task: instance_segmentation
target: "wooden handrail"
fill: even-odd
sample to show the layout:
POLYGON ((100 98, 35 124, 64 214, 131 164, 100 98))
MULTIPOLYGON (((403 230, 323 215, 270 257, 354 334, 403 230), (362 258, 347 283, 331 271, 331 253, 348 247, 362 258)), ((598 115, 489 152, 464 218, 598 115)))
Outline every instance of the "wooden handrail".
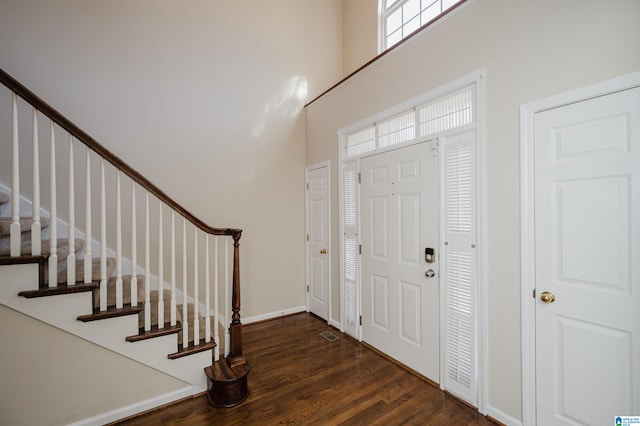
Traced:
POLYGON ((208 234, 238 236, 242 233, 242 229, 230 228, 217 228, 211 227, 189 212, 129 165, 102 145, 59 112, 23 85, 10 75, 0 68, 0 81, 11 90, 74 137, 121 171, 164 203, 169 206, 197 227, 208 234))

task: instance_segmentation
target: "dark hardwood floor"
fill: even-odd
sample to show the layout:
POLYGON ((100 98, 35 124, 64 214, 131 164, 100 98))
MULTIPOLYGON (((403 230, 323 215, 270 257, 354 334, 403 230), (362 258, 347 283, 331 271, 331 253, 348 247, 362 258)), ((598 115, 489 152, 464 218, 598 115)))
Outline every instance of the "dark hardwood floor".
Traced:
POLYGON ((427 425, 496 425, 476 411, 408 372, 354 340, 342 334, 314 316, 304 313, 244 327, 244 353, 252 368, 249 378, 250 395, 246 401, 237 407, 226 409, 215 409, 209 405, 204 395, 179 402, 115 424, 122 425, 211 425, 277 424, 334 425, 391 425, 404 424, 427 425), (327 329, 341 338, 331 343, 318 334, 327 329))

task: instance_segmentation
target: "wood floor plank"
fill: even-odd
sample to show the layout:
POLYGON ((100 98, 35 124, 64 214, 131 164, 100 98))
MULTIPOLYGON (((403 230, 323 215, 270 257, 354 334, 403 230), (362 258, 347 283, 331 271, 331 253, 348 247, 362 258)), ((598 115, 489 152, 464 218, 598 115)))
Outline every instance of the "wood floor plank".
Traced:
POLYGON ((404 424, 437 425, 449 424, 482 426, 495 424, 474 410, 434 386, 415 376, 349 337, 340 333, 312 315, 299 314, 244 327, 244 353, 252 368, 249 378, 250 395, 245 402, 235 408, 217 409, 210 406, 204 395, 186 400, 116 423, 120 425, 244 425, 248 424, 345 425, 387 425, 404 424), (318 333, 329 330, 340 339, 330 342, 321 337, 318 333))

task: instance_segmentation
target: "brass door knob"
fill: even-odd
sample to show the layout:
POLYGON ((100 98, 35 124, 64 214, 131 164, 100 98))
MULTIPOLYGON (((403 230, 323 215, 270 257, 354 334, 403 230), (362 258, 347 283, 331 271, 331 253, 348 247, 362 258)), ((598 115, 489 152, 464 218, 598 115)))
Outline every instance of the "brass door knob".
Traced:
POLYGON ((322 254, 326 254, 327 252, 327 250, 325 249, 321 249, 320 252, 322 254))
POLYGON ((552 303, 554 302, 556 298, 554 294, 550 292, 546 291, 542 293, 541 292, 540 299, 543 303, 552 303))

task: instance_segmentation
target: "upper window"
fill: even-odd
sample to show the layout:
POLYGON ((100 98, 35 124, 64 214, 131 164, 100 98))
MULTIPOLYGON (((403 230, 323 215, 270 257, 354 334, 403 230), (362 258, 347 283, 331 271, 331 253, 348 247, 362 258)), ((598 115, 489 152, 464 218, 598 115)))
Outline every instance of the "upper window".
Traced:
POLYGON ((424 25, 436 18, 461 0, 380 0, 379 43, 380 51, 388 49, 424 25))
POLYGON ((475 120, 475 86, 473 85, 425 103, 418 104, 399 113, 363 127, 346 135, 346 158, 358 157, 368 153, 411 141, 427 140, 445 132, 473 124, 475 120))

